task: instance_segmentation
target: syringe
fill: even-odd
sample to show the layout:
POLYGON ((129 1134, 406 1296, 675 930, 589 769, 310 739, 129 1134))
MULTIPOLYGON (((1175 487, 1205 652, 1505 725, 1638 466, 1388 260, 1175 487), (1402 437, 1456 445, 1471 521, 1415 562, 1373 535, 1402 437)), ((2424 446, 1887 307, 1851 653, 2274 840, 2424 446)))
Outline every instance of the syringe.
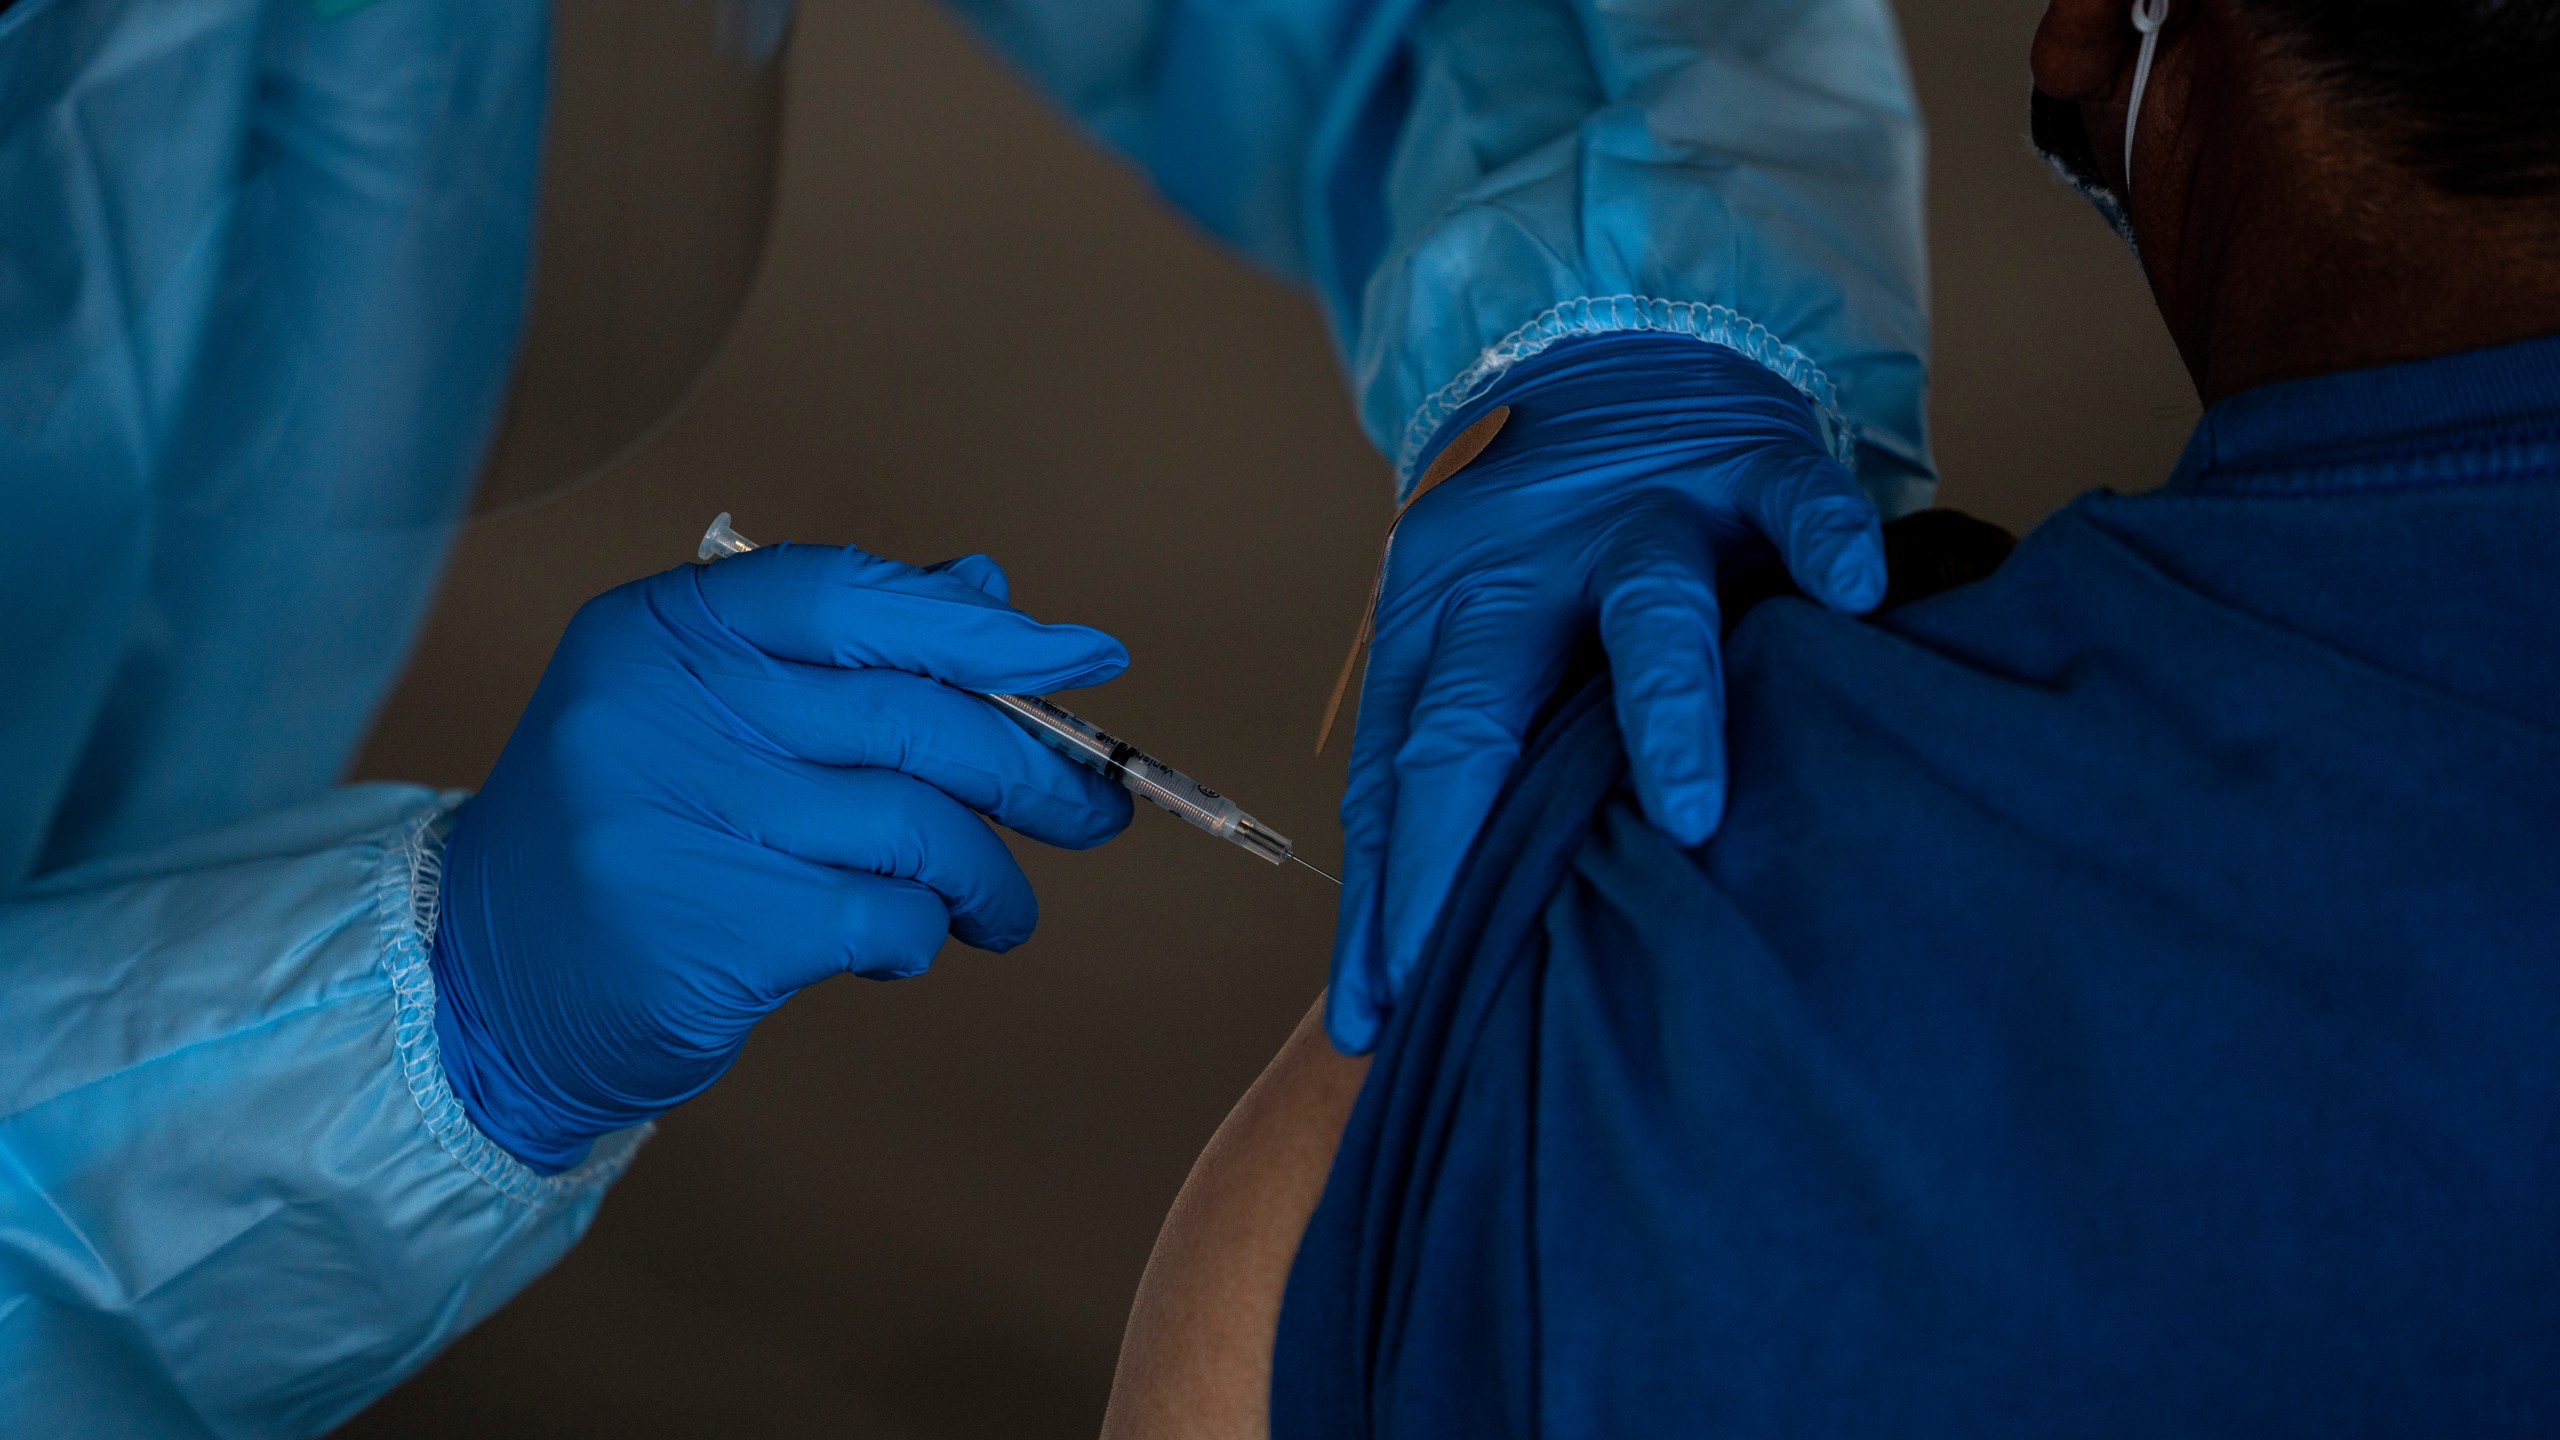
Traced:
MULTIPOLYGON (((1133 794, 1273 864, 1294 861, 1338 884, 1337 878, 1295 855, 1289 839, 1258 821, 1230 799, 1039 695, 984 693, 982 697, 1046 744, 1124 786, 1133 794)), ((698 548, 697 559, 707 562, 758 548, 731 528, 731 515, 724 511, 709 525, 698 548)))

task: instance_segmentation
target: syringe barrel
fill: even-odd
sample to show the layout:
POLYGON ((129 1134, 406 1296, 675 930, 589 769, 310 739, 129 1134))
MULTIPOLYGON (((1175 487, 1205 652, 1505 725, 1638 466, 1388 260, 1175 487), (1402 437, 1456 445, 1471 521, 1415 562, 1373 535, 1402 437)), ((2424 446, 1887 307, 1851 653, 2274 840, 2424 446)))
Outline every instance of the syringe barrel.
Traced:
MULTIPOLYGON (((1289 839, 1259 822, 1224 796, 1040 696, 990 693, 985 698, 1053 748, 1117 781, 1135 794, 1210 833, 1278 865, 1293 857, 1289 839)), ((722 512, 707 530, 698 547, 697 559, 708 562, 759 548, 732 529, 730 514, 722 512)))
POLYGON ((1292 849, 1288 839, 1256 821, 1232 800, 1050 701, 1035 695, 989 694, 987 698, 1046 743, 1124 786, 1136 795, 1211 834, 1234 843, 1277 865, 1288 859, 1292 849))

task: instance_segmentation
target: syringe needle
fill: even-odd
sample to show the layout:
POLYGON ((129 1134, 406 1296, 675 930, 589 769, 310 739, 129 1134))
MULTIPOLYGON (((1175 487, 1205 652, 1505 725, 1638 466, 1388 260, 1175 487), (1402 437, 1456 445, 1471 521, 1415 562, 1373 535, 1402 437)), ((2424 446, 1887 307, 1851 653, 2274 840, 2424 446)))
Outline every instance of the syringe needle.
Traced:
POLYGON ((1288 857, 1339 887, 1341 883, 1339 879, 1320 867, 1315 866, 1294 852, 1288 857))

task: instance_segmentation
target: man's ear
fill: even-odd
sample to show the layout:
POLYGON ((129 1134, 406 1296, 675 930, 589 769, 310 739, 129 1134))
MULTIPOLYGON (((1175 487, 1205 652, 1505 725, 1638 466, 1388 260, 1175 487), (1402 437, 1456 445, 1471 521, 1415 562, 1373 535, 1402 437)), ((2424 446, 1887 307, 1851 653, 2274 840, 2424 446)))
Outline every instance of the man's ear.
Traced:
POLYGON ((2086 103, 2107 100, 2115 90, 2131 36, 2129 0, 2050 0, 2033 44, 2032 69, 2035 88, 2056 99, 2086 103))

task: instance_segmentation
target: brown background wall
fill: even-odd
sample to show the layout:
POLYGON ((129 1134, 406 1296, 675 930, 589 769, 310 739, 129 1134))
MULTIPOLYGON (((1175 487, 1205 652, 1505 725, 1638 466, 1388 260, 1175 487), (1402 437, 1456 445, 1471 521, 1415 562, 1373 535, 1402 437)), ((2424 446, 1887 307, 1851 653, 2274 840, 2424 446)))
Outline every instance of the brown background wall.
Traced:
MULTIPOLYGON (((1143 183, 1084 145, 925 0, 806 0, 794 49, 778 212, 764 274, 693 405, 649 448, 600 483, 470 529, 418 655, 363 758, 361 773, 467 787, 485 775, 569 614, 589 594, 685 559, 710 514, 728 508, 752 537, 846 541, 919 562, 982 549, 1003 560, 1027 609, 1111 628, 1136 657, 1128 676, 1078 705, 1228 790, 1330 861, 1341 762, 1310 759, 1309 734, 1362 596, 1388 499, 1385 468, 1353 428, 1312 308, 1219 252, 1150 200, 1143 183)), ((1097 1424, 1126 1305, 1156 1225, 1198 1146, 1320 987, 1335 892, 1302 871, 1273 872, 1152 812, 1105 851, 1073 856, 1020 847, 1045 905, 1040 938, 1006 958, 954 949, 921 981, 827 984, 768 1021, 724 1084, 668 1120, 580 1249, 518 1301, 350 1427, 355 1436, 1074 1436, 1097 1424)), ((2099 223, 2025 152, 2025 52, 2039 0, 1904 0, 1909 45, 1934 134, 1938 443, 1949 503, 2021 528, 2083 488, 2147 489, 2172 463, 2196 409, 2131 264, 2099 223)))

